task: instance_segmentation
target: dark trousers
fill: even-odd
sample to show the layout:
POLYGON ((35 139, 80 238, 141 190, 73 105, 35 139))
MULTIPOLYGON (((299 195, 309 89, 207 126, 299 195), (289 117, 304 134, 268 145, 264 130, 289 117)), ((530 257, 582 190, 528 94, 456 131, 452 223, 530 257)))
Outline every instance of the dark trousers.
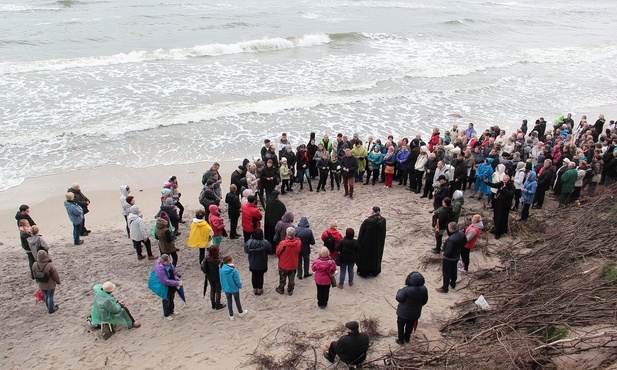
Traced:
POLYGON ((444 258, 442 266, 443 278, 443 283, 442 288, 444 292, 448 292, 449 287, 454 288, 456 287, 457 273, 457 261, 448 260, 444 258))
MULTIPOLYGON (((411 168, 406 172, 406 173, 409 178, 409 182, 411 190, 415 190, 417 186, 416 183, 415 169, 411 168)), ((410 167, 413 167, 413 164, 410 164, 410 167)))
POLYGON ((237 232, 238 220, 240 215, 238 214, 228 213, 228 214, 230 221, 230 229, 229 236, 230 238, 234 238, 238 236, 237 232))
POLYGON ((85 236, 86 234, 87 236, 87 231, 85 223, 85 214, 82 220, 81 227, 81 234, 85 236))
POLYGON ((331 285, 330 284, 326 285, 324 285, 316 284, 317 288, 317 303, 319 307, 326 307, 328 303, 329 295, 329 293, 331 285))
POLYGON ((436 247, 435 247, 438 252, 440 253, 441 251, 443 236, 445 232, 445 230, 440 230, 439 232, 435 233, 436 247))
POLYGON ((332 190, 334 187, 334 183, 336 182, 337 189, 340 189, 340 175, 336 172, 332 172, 331 170, 330 174, 330 178, 331 188, 332 190))
MULTIPOLYGON (((330 345, 328 351, 328 352, 332 359, 334 359, 337 355, 336 348, 338 344, 338 342, 336 341, 332 341, 330 345)), ((359 365, 363 363, 365 361, 366 357, 366 352, 365 352, 356 359, 350 362, 348 365, 359 365)))
POLYGON ((397 316, 398 337, 399 341, 410 342, 412 332, 414 331, 417 325, 417 320, 407 320, 397 316))
POLYGON ((528 203, 524 203, 523 206, 521 214, 521 220, 525 220, 528 219, 529 215, 529 211, 531 206, 532 205, 528 203))
POLYGON ((434 175, 435 174, 427 174, 425 180, 423 195, 424 197, 430 196, 431 199, 432 197, 432 186, 434 175))
POLYGON ((236 306, 238 313, 242 313, 243 311, 240 300, 240 296, 239 292, 232 293, 228 293, 226 292, 225 294, 227 302, 227 305, 229 316, 234 316, 233 306, 232 297, 234 301, 235 299, 236 306))
POLYGON ((34 275, 32 271, 32 267, 33 265, 36 261, 32 253, 30 252, 26 252, 28 258, 29 264, 29 269, 31 278, 34 279, 34 275))
POLYGON ((561 207, 565 206, 569 204, 571 200, 571 192, 569 193, 565 193, 563 191, 560 195, 559 200, 559 207, 561 207))
POLYGON ((461 259, 463 263, 464 267, 464 270, 467 271, 469 270, 470 256, 470 249, 463 247, 461 250, 461 259))
POLYGON ((132 240, 134 249, 135 249, 138 256, 142 256, 142 243, 143 243, 146 249, 147 253, 148 256, 152 256, 151 243, 149 237, 148 239, 140 241, 132 240))
POLYGON ((185 209, 183 205, 178 201, 177 201, 175 205, 179 210, 179 219, 182 220, 183 214, 185 209))
POLYGON ((294 281, 296 270, 284 270, 279 267, 279 285, 277 289, 279 291, 284 291, 285 286, 287 282, 288 279, 289 281, 287 287, 287 291, 292 293, 295 287, 295 279, 294 281))
POLYGON ((168 288, 167 299, 162 300, 164 318, 165 317, 171 316, 174 311, 175 307, 174 303, 174 299, 176 291, 176 287, 169 286, 168 288))
POLYGON ((281 188, 280 192, 281 194, 285 194, 287 191, 289 187, 289 179, 283 179, 281 182, 281 188))
POLYGON ((253 232, 248 232, 243 230, 244 243, 246 243, 251 237, 253 232))
POLYGON ((210 297, 211 303, 213 310, 216 306, 220 305, 221 295, 221 287, 220 282, 215 282, 209 281, 211 289, 210 292, 210 297))
POLYGON ((367 171, 367 177, 365 183, 365 184, 369 184, 369 182, 372 174, 373 179, 372 182, 373 186, 378 179, 379 173, 379 168, 378 168, 376 169, 375 169, 367 171))
POLYGON ((544 189, 538 189, 536 193, 534 201, 537 207, 542 207, 544 202, 546 190, 544 189))
POLYGON ((199 261, 200 267, 205 257, 206 248, 198 248, 199 250, 199 261))
MULTIPOLYGON (((522 189, 515 189, 515 193, 514 197, 515 202, 514 209, 518 210, 521 196, 522 194, 522 189)), ((537 193, 536 194, 537 196, 537 193)))
POLYGON ((265 270, 260 270, 250 269, 250 270, 252 274, 252 285, 253 289, 263 289, 264 275, 267 271, 267 269, 265 270))
POLYGON ((78 244, 79 243, 82 229, 82 225, 81 223, 79 224, 73 224, 73 234, 74 244, 78 244))
POLYGON ((304 255, 300 254, 299 257, 299 262, 297 268, 297 275, 300 280, 303 276, 304 273, 304 277, 308 276, 310 272, 309 267, 309 255, 304 255))
POLYGON ((413 191, 420 193, 422 186, 422 179, 424 175, 424 171, 414 170, 415 181, 414 182, 415 187, 410 189, 413 191))

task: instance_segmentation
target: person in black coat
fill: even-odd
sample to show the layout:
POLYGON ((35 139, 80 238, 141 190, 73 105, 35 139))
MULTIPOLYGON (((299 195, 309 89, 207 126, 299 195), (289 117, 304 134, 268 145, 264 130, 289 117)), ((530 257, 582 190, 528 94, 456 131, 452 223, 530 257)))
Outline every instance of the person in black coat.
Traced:
POLYGON ((264 239, 264 231, 260 228, 256 228, 252 236, 244 245, 244 251, 248 254, 249 268, 252 274, 252 281, 253 291, 255 295, 259 295, 263 294, 263 277, 268 269, 268 254, 274 254, 274 249, 271 243, 264 239))
POLYGON ((507 234, 508 230, 508 219, 510 210, 512 207, 512 203, 514 196, 516 190, 513 183, 508 175, 504 175, 502 181, 497 183, 493 183, 486 180, 485 181, 488 186, 498 189, 494 197, 493 214, 494 212, 494 229, 489 232, 494 234, 496 239, 499 239, 503 234, 507 234))
POLYGON ((260 185, 264 188, 266 196, 266 202, 271 198, 271 194, 276 187, 276 183, 278 176, 278 170, 274 165, 272 159, 268 159, 265 166, 262 171, 260 177, 260 185))
POLYGON ((414 168, 415 170, 415 164, 421 152, 420 144, 418 138, 411 140, 410 149, 410 153, 405 162, 407 163, 406 167, 406 171, 404 176, 408 176, 410 186, 409 190, 414 191, 417 189, 417 185, 415 177, 414 168))
POLYGON ((173 203, 173 198, 167 198, 164 203, 160 208, 160 212, 165 212, 169 217, 170 222, 174 230, 173 235, 176 236, 180 235, 180 232, 178 230, 180 219, 179 215, 176 209, 176 207, 173 203))
POLYGON ((348 365, 360 365, 365 361, 368 349, 369 349, 369 338, 367 334, 359 332, 359 325, 356 321, 352 321, 345 324, 347 334, 339 338, 339 340, 331 342, 330 345, 326 346, 327 351, 324 351, 323 355, 329 362, 333 363, 337 355, 338 355, 341 361, 348 365))
POLYGON ((225 201, 228 205, 228 214, 230 221, 230 230, 229 235, 230 239, 238 239, 239 237, 237 232, 238 220, 240 216, 241 210, 241 202, 239 197, 237 194, 237 188, 235 184, 230 184, 230 192, 226 196, 225 201))
POLYGON ((354 175, 358 167, 358 162, 357 158, 352 155, 350 149, 345 149, 345 156, 341 160, 341 174, 343 178, 343 184, 345 191, 344 196, 347 196, 351 199, 353 199, 354 183, 354 175))
POLYGON ((357 258, 359 247, 358 241, 354 237, 354 230, 347 227, 345 237, 338 242, 335 247, 335 251, 340 252, 336 260, 338 265, 340 266, 340 272, 339 281, 337 285, 338 288, 343 288, 346 274, 348 277, 349 286, 353 286, 354 274, 354 266, 357 260, 357 258))
POLYGON ((397 291, 396 299, 399 303, 396 312, 397 316, 398 336, 396 343, 401 345, 410 342, 412 332, 417 326, 418 320, 421 316, 422 307, 428 302, 428 289, 424 286, 425 282, 424 277, 418 272, 412 272, 405 278, 405 286, 397 291))
POLYGON ((460 190, 467 177, 467 166, 464 157, 464 153, 459 153, 457 156, 457 160, 454 169, 454 177, 450 185, 450 195, 452 195, 456 190, 460 190))
POLYGON ((282 201, 279 200, 280 193, 276 190, 271 193, 271 198, 267 201, 265 210, 264 229, 265 239, 269 242, 276 248, 276 243, 274 243, 275 229, 276 224, 280 221, 285 212, 287 211, 285 206, 282 201))
POLYGON ((205 215, 205 219, 207 220, 209 216, 209 206, 213 204, 219 206, 220 200, 214 192, 214 179, 208 179, 206 184, 203 188, 200 194, 199 199, 199 203, 204 207, 205 215))
POLYGON ((358 238, 359 247, 357 265, 357 274, 361 277, 365 278, 369 276, 378 276, 381 271, 381 265, 385 243, 386 233, 386 219, 380 215, 380 207, 374 206, 371 211, 371 214, 362 224, 359 231, 358 238))
POLYGON ((448 225, 448 231, 449 237, 444 244, 443 251, 442 269, 443 277, 443 286, 435 289, 441 293, 448 293, 449 286, 450 287, 455 290, 457 277, 457 263, 460 257, 461 251, 467 243, 467 239, 463 231, 459 230, 457 222, 450 222, 448 225))
POLYGON ((549 159, 545 159, 543 167, 538 170, 537 188, 534 201, 533 209, 542 209, 545 197, 545 194, 549 189, 555 175, 555 169, 552 165, 552 161, 549 159))

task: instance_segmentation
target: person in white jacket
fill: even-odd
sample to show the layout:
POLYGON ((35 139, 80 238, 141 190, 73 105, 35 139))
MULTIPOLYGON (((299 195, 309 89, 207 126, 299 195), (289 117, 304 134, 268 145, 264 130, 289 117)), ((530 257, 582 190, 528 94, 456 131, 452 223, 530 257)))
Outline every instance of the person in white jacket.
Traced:
POLYGON ((130 191, 130 187, 127 185, 121 185, 120 187, 120 191, 121 195, 120 198, 121 212, 125 220, 127 233, 127 234, 130 239, 130 231, 128 225, 128 218, 129 212, 131 205, 127 200, 128 195, 129 197, 130 191))
POLYGON ((146 248, 149 261, 150 260, 155 260, 159 257, 152 254, 151 245, 148 233, 146 229, 145 224, 138 206, 134 205, 130 207, 130 213, 127 219, 131 238, 133 243, 133 246, 136 251, 138 259, 139 261, 147 257, 142 254, 142 242, 146 248))
POLYGON ((513 182, 515 189, 515 194, 514 196, 515 200, 515 204, 513 210, 517 211, 520 203, 520 198, 522 194, 523 184, 525 180, 525 162, 518 162, 516 168, 513 182))

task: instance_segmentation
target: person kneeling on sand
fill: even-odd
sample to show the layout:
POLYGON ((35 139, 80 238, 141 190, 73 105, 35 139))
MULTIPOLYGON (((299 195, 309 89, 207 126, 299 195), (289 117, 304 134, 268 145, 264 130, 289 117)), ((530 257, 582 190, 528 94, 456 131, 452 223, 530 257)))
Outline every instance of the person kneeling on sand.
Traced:
POLYGON ((113 294, 117 286, 113 283, 108 281, 102 284, 97 284, 92 288, 96 293, 91 313, 91 319, 93 324, 108 323, 114 325, 122 325, 128 328, 138 328, 142 325, 136 321, 133 317, 123 301, 118 301, 113 294))
POLYGON ((330 362, 333 363, 337 355, 346 364, 354 368, 361 365, 365 361, 368 349, 369 349, 369 338, 367 334, 359 332, 359 325, 357 321, 352 321, 345 324, 347 334, 339 338, 339 340, 331 342, 331 344, 324 347, 327 350, 323 352, 323 356, 330 362))

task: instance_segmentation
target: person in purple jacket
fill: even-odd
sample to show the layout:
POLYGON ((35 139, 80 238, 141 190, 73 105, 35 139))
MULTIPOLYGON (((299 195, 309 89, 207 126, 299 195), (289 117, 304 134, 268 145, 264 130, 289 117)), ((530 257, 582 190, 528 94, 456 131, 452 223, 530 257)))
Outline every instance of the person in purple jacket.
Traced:
POLYGON ((170 257, 166 253, 160 256, 154 269, 155 275, 160 282, 167 287, 167 296, 162 301, 164 318, 168 320, 173 320, 173 316, 178 314, 175 310, 174 299, 177 289, 182 286, 182 282, 179 277, 170 257))

